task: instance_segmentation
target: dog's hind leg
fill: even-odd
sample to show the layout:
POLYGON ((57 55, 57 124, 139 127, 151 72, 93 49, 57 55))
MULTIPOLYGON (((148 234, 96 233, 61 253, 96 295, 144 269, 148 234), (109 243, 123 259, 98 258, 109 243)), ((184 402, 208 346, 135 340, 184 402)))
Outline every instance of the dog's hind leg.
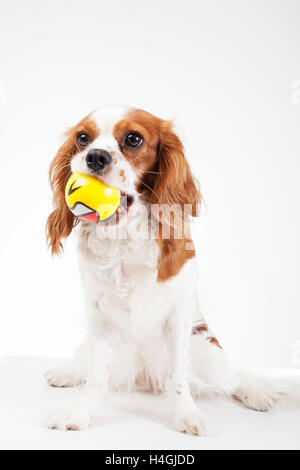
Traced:
POLYGON ((237 383, 235 375, 235 371, 220 344, 213 333, 202 318, 201 322, 193 326, 192 333, 190 340, 190 369, 189 380, 192 393, 194 397, 223 396, 230 396, 232 392, 236 387, 237 383))
POLYGON ((274 387, 272 381, 260 378, 248 373, 240 371, 233 367, 227 356, 212 332, 204 322, 194 326, 191 341, 191 373, 190 380, 192 392, 194 396, 220 396, 234 398, 241 402, 246 407, 258 411, 268 411, 274 406, 275 402, 281 400, 281 395, 278 391, 281 387, 274 387))

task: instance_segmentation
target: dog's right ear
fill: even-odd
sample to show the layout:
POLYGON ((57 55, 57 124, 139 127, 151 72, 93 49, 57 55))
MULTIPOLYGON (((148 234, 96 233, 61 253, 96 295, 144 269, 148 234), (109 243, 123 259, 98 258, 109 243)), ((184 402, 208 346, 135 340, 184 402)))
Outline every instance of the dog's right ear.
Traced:
POLYGON ((71 174, 70 162, 72 157, 76 151, 76 146, 70 133, 67 139, 58 151, 50 166, 49 174, 51 187, 53 192, 53 202, 54 208, 53 212, 49 215, 46 226, 46 232, 48 244, 50 246, 52 254, 59 254, 62 249, 61 239, 69 236, 73 228, 78 222, 67 206, 65 199, 65 188, 67 180, 71 174))

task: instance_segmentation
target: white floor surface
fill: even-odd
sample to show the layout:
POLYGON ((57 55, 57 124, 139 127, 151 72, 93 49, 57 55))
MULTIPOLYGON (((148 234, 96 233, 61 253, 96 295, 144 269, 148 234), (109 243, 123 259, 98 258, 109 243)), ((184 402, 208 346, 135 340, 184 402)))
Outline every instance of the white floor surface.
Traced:
POLYGON ((55 389, 47 386, 42 375, 46 370, 64 362, 53 359, 20 358, 6 358, 0 365, 0 449, 171 449, 200 449, 300 449, 300 410, 289 410, 278 407, 266 413, 260 413, 248 410, 236 403, 223 400, 206 400, 199 402, 198 406, 205 412, 214 427, 212 437, 191 437, 172 430, 168 424, 168 405, 166 397, 157 397, 142 393, 126 394, 120 393, 112 395, 105 405, 104 417, 96 419, 87 431, 68 432, 49 430, 43 426, 43 419, 50 410, 61 409, 68 404, 78 389, 55 389))

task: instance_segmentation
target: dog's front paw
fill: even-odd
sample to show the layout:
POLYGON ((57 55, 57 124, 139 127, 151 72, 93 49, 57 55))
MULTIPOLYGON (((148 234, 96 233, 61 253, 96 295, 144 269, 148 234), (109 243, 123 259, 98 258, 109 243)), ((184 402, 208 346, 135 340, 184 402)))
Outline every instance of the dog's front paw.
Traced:
POLYGON ((74 387, 80 385, 84 383, 84 379, 80 376, 69 369, 62 368, 58 368, 49 371, 44 374, 45 379, 51 387, 74 387))
POLYGON ((63 411, 55 412, 48 415, 48 416, 45 420, 45 424, 49 429, 68 430, 77 431, 86 429, 88 427, 90 419, 88 413, 83 412, 69 411, 71 412, 63 411))
POLYGON ((174 415, 171 420, 172 426, 175 430, 186 433, 190 435, 205 436, 210 435, 211 429, 207 421, 207 419, 198 409, 194 409, 196 410, 191 411, 184 415, 174 415))

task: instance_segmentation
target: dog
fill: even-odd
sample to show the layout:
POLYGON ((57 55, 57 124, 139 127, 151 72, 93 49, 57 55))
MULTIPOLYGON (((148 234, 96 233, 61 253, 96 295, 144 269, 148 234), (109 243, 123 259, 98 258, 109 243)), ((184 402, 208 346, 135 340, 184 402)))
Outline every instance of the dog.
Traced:
POLYGON ((174 429, 193 435, 206 435, 210 433, 210 426, 207 419, 195 403, 195 399, 202 396, 219 395, 236 398, 248 408, 264 412, 272 408, 275 402, 292 393, 289 388, 246 374, 233 366, 202 315, 197 296, 197 264, 194 245, 190 233, 190 221, 198 216, 201 197, 199 186, 192 174, 181 141, 174 131, 172 123, 156 117, 146 111, 124 106, 113 106, 100 109, 90 114, 66 133, 65 140, 51 164, 50 178, 54 196, 54 209, 47 220, 47 238, 53 254, 58 254, 62 249, 62 240, 70 235, 76 225, 79 237, 78 252, 87 319, 87 338, 75 355, 71 367, 46 372, 46 380, 53 387, 69 387, 84 384, 78 402, 69 410, 52 414, 47 420, 47 427, 66 430, 79 430, 87 428, 108 390, 141 390, 153 393, 167 392, 169 398, 171 424, 174 429), (120 190, 122 195, 122 209, 107 220, 97 223, 80 220, 72 214, 65 201, 65 185, 70 175, 75 172, 93 176, 120 190))

